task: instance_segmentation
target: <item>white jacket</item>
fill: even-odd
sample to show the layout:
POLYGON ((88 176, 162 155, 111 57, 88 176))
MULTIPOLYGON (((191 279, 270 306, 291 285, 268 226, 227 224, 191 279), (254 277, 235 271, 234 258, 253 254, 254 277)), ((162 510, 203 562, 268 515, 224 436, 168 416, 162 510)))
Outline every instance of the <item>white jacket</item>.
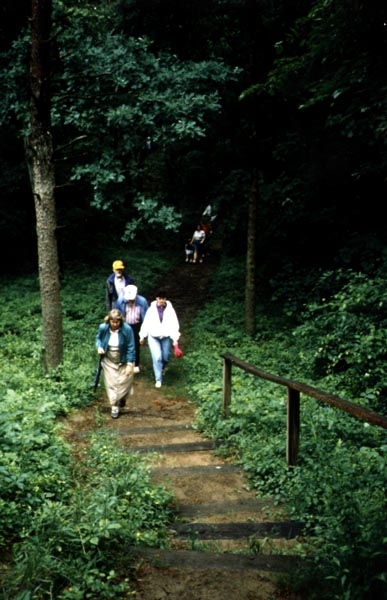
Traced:
POLYGON ((163 320, 161 323, 157 307, 157 302, 155 299, 150 305, 146 313, 140 329, 139 335, 140 339, 146 338, 149 334, 153 337, 169 337, 176 343, 179 339, 180 335, 178 318, 171 302, 167 300, 163 316, 163 320))

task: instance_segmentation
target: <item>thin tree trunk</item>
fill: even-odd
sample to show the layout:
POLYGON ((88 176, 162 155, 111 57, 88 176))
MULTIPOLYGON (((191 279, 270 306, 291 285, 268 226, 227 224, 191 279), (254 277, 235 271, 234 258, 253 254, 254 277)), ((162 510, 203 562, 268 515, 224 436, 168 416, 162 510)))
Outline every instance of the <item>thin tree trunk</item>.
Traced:
POLYGON ((59 267, 56 234, 56 213, 54 192, 55 182, 50 114, 50 93, 49 88, 50 66, 50 37, 52 0, 32 0, 30 82, 31 90, 30 113, 30 132, 25 141, 26 158, 29 170, 32 191, 35 205, 42 318, 44 368, 48 369, 55 368, 61 362, 63 349, 62 312, 60 294, 59 267))
POLYGON ((257 213, 258 191, 257 174, 255 168, 252 174, 252 178, 249 195, 248 204, 247 246, 246 261, 245 303, 245 331, 247 335, 253 336, 256 332, 256 294, 255 290, 256 284, 256 244, 257 222, 257 213))

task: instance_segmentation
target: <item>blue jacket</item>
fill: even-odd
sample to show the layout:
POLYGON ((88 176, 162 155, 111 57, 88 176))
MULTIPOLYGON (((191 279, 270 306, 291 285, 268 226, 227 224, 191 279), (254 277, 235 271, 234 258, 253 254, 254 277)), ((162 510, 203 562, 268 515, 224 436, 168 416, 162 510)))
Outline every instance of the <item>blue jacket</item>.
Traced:
MULTIPOLYGON (((137 294, 135 300, 134 305, 140 307, 141 322, 144 320, 145 314, 148 308, 148 303, 145 297, 137 294)), ((115 306, 116 309, 120 310, 125 319, 126 313, 126 303, 128 302, 125 298, 121 298, 116 301, 115 306)))
MULTIPOLYGON (((105 298, 105 305, 108 312, 114 308, 115 303, 118 299, 118 295, 114 284, 115 274, 114 272, 106 279, 105 298)), ((123 274, 125 281, 125 286, 132 284, 134 284, 133 278, 125 273, 123 274)))
MULTIPOLYGON (((135 344, 133 330, 127 323, 123 323, 118 332, 120 359, 120 363, 135 363, 135 344)), ((96 339, 96 348, 102 347, 106 353, 110 336, 110 328, 109 323, 102 323, 99 327, 96 339)))

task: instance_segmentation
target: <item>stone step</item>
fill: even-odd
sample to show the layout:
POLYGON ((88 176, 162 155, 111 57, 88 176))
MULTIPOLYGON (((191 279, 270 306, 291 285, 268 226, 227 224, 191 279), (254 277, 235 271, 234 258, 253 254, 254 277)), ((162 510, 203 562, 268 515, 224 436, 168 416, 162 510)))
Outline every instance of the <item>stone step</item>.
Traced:
POLYGON ((138 559, 143 559, 148 561, 160 568, 167 567, 173 567, 181 569, 193 569, 235 571, 246 571, 250 570, 272 572, 278 572, 287 571, 301 566, 303 561, 299 557, 295 556, 275 554, 276 555, 247 555, 227 553, 218 553, 190 550, 176 550, 145 548, 136 547, 131 549, 133 556, 138 559))
MULTIPOLYGON (((115 436, 118 435, 130 436, 151 434, 155 434, 164 432, 166 433, 176 431, 198 431, 190 424, 173 424, 167 425, 154 426, 138 427, 132 427, 126 428, 120 427, 104 432, 106 433, 110 433, 115 436)), ((87 430, 83 431, 79 431, 74 434, 77 437, 88 437, 95 430, 87 430)), ((110 412, 110 408, 104 407, 105 412, 110 412)), ((124 408, 122 412, 126 412, 124 408)))
POLYGON ((164 444, 140 446, 131 445, 129 448, 125 448, 124 451, 128 453, 136 452, 141 453, 157 453, 161 454, 166 453, 180 453, 204 451, 214 450, 221 445, 220 443, 215 441, 202 441, 198 442, 175 444, 164 444))
POLYGON ((176 478, 196 476, 201 475, 205 476, 229 474, 240 474, 241 470, 238 466, 230 464, 208 464, 204 465, 197 465, 170 467, 157 467, 152 469, 152 474, 155 476, 167 476, 171 478, 176 478))
POLYGON ((172 525, 175 536, 185 539, 195 537, 201 540, 218 539, 239 539, 253 537, 269 537, 273 539, 283 538, 288 539, 294 538, 302 534, 303 524, 299 522, 262 522, 258 523, 250 522, 205 523, 203 522, 191 522, 189 523, 176 523, 172 525))
POLYGON ((221 516, 236 513, 256 513, 268 509, 273 509, 274 505, 274 500, 271 498, 256 499, 258 498, 240 498, 236 500, 230 500, 226 502, 220 502, 193 504, 185 503, 180 503, 178 507, 178 513, 180 517, 190 519, 201 518, 208 516, 217 515, 221 516))

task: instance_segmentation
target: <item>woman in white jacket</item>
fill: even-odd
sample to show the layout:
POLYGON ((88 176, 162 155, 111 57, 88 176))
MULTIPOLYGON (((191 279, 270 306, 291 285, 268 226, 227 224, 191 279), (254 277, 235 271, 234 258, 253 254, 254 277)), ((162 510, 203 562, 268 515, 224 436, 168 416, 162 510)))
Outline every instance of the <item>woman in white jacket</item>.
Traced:
POLYGON ((162 384, 163 370, 169 361, 171 350, 171 339, 174 346, 178 345, 178 341, 180 337, 179 324, 178 318, 171 302, 167 300, 165 292, 161 291, 156 296, 156 300, 151 303, 146 313, 139 332, 140 344, 144 345, 146 338, 148 338, 148 343, 151 354, 155 379, 155 385, 158 389, 162 384))

